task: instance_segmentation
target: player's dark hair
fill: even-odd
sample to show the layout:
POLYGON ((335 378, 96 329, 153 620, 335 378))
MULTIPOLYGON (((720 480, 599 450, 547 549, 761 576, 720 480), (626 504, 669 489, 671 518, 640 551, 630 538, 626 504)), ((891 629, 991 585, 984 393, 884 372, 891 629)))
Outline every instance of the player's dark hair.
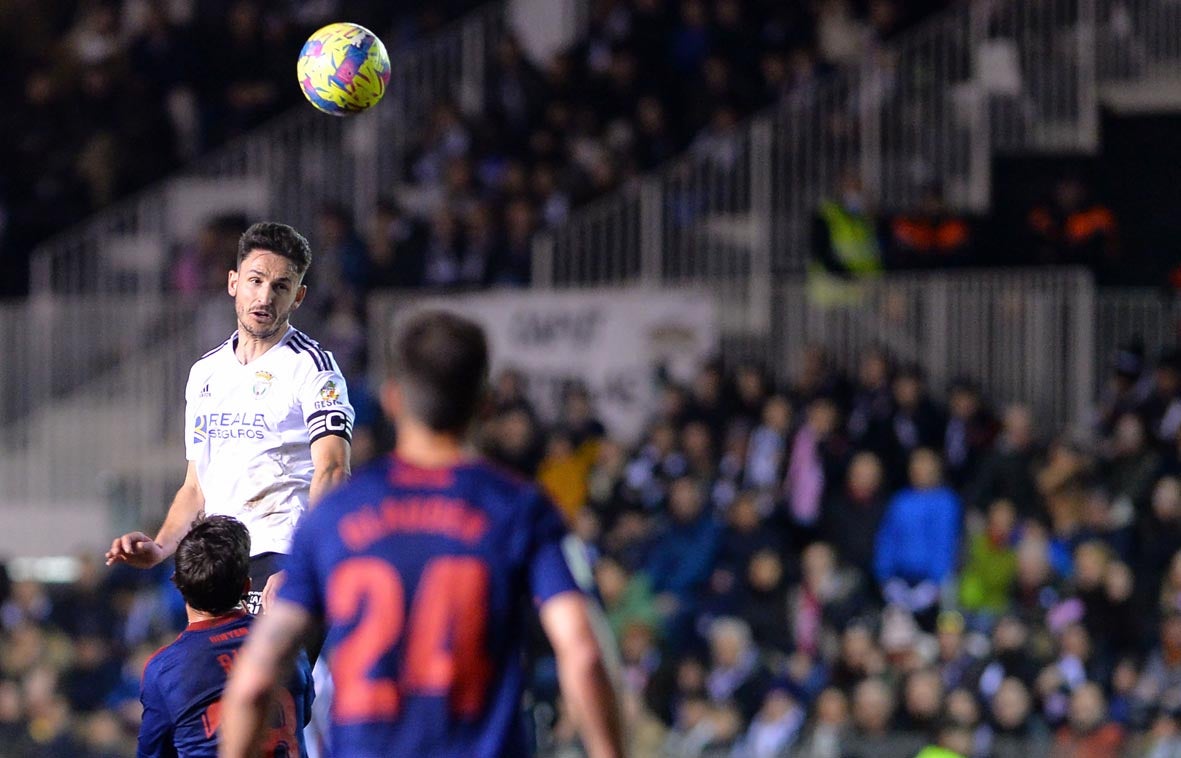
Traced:
POLYGON ((312 258, 310 245, 307 239, 290 225, 274 222, 259 222, 250 226, 240 237, 238 246, 237 265, 240 268, 243 261, 255 250, 265 250, 290 260, 295 266, 298 274, 302 277, 311 265, 312 258))
POLYGON ((429 311, 413 316, 395 339, 390 372, 401 388, 406 411, 434 431, 459 434, 464 432, 475 417, 487 383, 489 367, 488 347, 483 329, 473 321, 445 311, 429 311))
POLYGON ((222 614, 233 610, 240 602, 249 576, 250 560, 250 536, 246 527, 238 520, 228 516, 215 515, 198 520, 178 545, 175 555, 175 567, 173 581, 188 605, 197 610, 213 614, 222 614))

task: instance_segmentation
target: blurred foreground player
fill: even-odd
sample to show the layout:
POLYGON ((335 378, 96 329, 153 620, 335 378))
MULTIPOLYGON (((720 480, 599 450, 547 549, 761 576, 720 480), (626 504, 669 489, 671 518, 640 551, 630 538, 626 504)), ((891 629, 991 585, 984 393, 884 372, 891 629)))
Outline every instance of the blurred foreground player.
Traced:
MULTIPOLYGON (((245 526, 231 517, 214 516, 196 523, 181 541, 176 552, 174 581, 185 600, 189 624, 175 642, 157 652, 146 665, 141 686, 141 698, 144 708, 137 753, 138 758, 197 758, 215 755, 222 712, 221 697, 231 668, 250 632, 253 618, 240 607, 244 590, 249 588, 250 536, 245 526)), ((305 654, 298 654, 298 665, 286 687, 279 689, 261 744, 262 755, 271 758, 305 756, 302 733, 308 718, 313 695, 311 674, 305 654)))
POLYGON ((264 221, 249 227, 239 240, 236 269, 228 272, 227 288, 235 303, 238 330, 193 365, 186 388, 186 440, 187 474, 155 539, 137 530, 115 539, 106 555, 108 565, 121 561, 140 568, 151 568, 169 557, 201 511, 234 516, 249 528, 252 540, 250 613, 265 610, 281 579, 280 562, 289 549, 296 522, 327 492, 348 477, 353 416, 344 379, 331 354, 290 324, 290 317, 302 304, 308 288, 302 281, 312 261, 309 242, 291 226, 264 221))
POLYGON ((365 469, 308 515, 297 530, 285 585, 242 653, 226 692, 221 752, 222 758, 244 758, 259 741, 272 686, 286 674, 305 633, 320 619, 327 623, 326 649, 335 686, 330 737, 337 758, 404 756, 412 758, 514 758, 529 754, 519 713, 524 675, 521 662, 531 597, 556 654, 562 692, 591 758, 613 758, 623 753, 616 703, 589 620, 587 599, 577 587, 560 549, 564 529, 557 512, 535 486, 511 479, 466 454, 462 442, 480 401, 489 369, 485 336, 476 324, 446 313, 432 312, 415 317, 396 341, 391 377, 382 390, 383 404, 398 426, 396 454, 365 469))

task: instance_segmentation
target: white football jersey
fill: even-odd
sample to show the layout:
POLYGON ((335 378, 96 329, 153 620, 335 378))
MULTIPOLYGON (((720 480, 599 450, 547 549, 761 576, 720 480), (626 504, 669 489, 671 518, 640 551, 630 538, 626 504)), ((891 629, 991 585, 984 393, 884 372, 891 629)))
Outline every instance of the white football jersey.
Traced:
POLYGON ((244 366, 236 357, 237 333, 194 363, 186 388, 186 456, 194 462, 205 500, 205 513, 231 515, 247 525, 251 536, 251 555, 288 551, 295 526, 308 505, 313 469, 310 444, 321 437, 335 435, 350 440, 354 418, 344 379, 332 355, 292 326, 280 341, 267 352, 244 366))

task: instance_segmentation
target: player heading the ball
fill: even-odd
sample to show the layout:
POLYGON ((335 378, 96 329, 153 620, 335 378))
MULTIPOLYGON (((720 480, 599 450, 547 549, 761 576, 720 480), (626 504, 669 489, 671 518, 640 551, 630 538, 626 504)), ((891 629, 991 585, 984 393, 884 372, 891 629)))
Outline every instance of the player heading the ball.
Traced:
POLYGON ((226 341, 203 356, 191 368, 185 392, 186 476, 155 539, 138 530, 115 539, 106 555, 108 565, 121 561, 140 568, 151 568, 170 556, 199 513, 231 515, 246 525, 251 535, 251 613, 265 608, 281 580, 280 561, 289 550, 295 526, 305 511, 349 475, 353 415, 344 378, 332 355, 289 322, 308 292, 303 280, 312 260, 309 243, 300 233, 283 223, 263 222, 251 225, 239 239, 236 268, 228 272, 227 291, 233 297, 238 329, 226 341))

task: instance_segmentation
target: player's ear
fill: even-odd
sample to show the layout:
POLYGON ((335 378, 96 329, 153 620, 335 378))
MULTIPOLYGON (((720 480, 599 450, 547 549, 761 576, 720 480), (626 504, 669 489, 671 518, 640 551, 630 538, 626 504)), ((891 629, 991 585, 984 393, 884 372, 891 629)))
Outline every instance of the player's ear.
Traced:
POLYGON ((236 292, 238 280, 238 273, 235 269, 228 270, 227 288, 228 294, 233 297, 236 297, 236 292))
POLYGON ((294 302, 292 306, 293 310, 300 306, 307 294, 307 285, 301 284, 297 289, 294 302))
POLYGON ((402 407, 402 395, 401 388, 395 380, 391 378, 386 380, 382 383, 379 394, 380 404, 387 418, 393 420, 400 414, 402 407))

